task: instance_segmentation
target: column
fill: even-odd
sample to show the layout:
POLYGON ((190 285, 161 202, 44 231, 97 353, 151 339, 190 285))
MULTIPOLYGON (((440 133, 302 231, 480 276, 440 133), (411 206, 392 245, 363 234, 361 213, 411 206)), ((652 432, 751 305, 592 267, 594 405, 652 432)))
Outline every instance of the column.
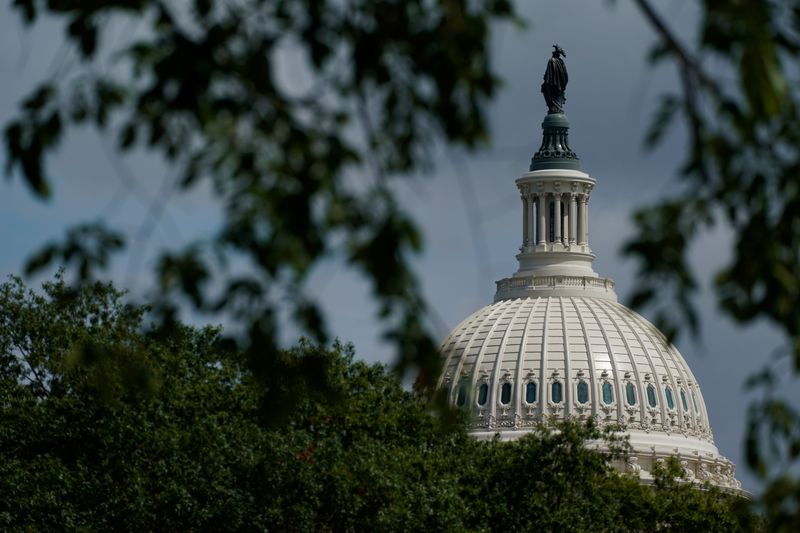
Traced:
POLYGON ((523 207, 523 232, 522 247, 523 249, 529 246, 529 211, 528 207, 529 199, 528 194, 524 193, 521 196, 523 207))
POLYGON ((581 245, 586 245, 585 232, 586 223, 585 200, 585 195, 579 195, 578 202, 578 244, 581 245))
MULTIPOLYGON (((567 246, 569 242, 570 228, 570 216, 568 200, 568 195, 567 197, 567 201, 564 206, 562 234, 562 245, 567 246)), ((564 199, 566 195, 560 195, 560 200, 564 199)))
POLYGON ((577 209, 576 196, 573 192, 569 196, 570 206, 569 204, 570 221, 569 244, 575 244, 577 240, 576 237, 577 233, 578 221, 577 209))
POLYGON ((546 198, 544 194, 539 194, 538 199, 538 204, 537 208, 538 212, 538 244, 542 245, 546 244, 546 198))
POLYGON ((562 221, 561 218, 561 202, 559 193, 553 193, 554 215, 554 243, 560 243, 562 239, 561 232, 562 221))
POLYGON ((536 242, 535 223, 536 219, 535 204, 535 198, 533 194, 529 192, 528 197, 527 207, 528 211, 528 246, 535 246, 536 242))
POLYGON ((586 245, 588 245, 589 233, 589 195, 587 194, 584 199, 585 206, 584 209, 585 220, 584 225, 584 234, 583 238, 586 245))

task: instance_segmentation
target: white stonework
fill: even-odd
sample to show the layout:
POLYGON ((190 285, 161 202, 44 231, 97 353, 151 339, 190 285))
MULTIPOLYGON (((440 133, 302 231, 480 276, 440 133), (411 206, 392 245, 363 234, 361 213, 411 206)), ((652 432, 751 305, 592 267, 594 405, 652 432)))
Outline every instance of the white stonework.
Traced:
POLYGON ((617 469, 638 475, 643 482, 651 482, 653 465, 669 456, 676 456, 690 481, 701 483, 706 481, 729 490, 740 491, 741 486, 734 476, 734 465, 720 454, 714 443, 703 397, 697 382, 683 357, 649 321, 617 302, 613 281, 600 277, 592 269, 593 254, 589 245, 588 202, 596 181, 583 171, 547 168, 526 173, 516 181, 522 200, 522 241, 518 255, 519 269, 511 277, 498 281, 494 302, 472 314, 454 329, 440 345, 445 364, 440 386, 447 390, 452 403, 472 411, 471 433, 479 438, 513 439, 531 430, 533 426, 552 419, 593 419, 599 424, 621 424, 629 436, 634 455, 614 463, 617 469))

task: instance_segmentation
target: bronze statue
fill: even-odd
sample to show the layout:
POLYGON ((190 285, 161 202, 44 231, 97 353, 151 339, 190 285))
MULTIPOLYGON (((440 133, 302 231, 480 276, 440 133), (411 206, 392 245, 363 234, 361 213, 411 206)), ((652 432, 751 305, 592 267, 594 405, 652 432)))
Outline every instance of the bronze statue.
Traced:
POLYGON ((565 91, 568 81, 568 76, 565 63, 562 57, 566 57, 564 50, 557 45, 553 45, 554 50, 551 57, 548 62, 541 87, 548 109, 548 113, 563 113, 563 108, 566 100, 565 95, 565 91))

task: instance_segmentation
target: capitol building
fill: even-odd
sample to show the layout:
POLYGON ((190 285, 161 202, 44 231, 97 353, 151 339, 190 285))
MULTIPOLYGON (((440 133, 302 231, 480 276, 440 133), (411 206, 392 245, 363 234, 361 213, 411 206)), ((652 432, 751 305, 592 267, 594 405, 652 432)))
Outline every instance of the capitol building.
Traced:
POLYGON ((590 246, 589 199, 597 181, 582 169, 578 157, 568 144, 569 123, 563 110, 566 75, 561 48, 555 47, 542 88, 549 110, 542 124, 543 140, 527 171, 515 180, 521 199, 521 244, 517 255, 518 269, 511 276, 497 281, 494 302, 474 312, 455 327, 440 345, 444 363, 440 386, 447 390, 451 404, 470 411, 470 433, 479 438, 515 439, 548 421, 564 419, 581 420, 594 419, 598 425, 621 425, 629 437, 633 453, 614 462, 616 469, 638 475, 644 484, 651 481, 654 464, 670 456, 676 457, 689 480, 700 483, 707 481, 726 490, 742 491, 733 466, 716 448, 699 382, 678 350, 646 319, 618 302, 613 280, 596 274, 592 266, 595 257, 590 246))

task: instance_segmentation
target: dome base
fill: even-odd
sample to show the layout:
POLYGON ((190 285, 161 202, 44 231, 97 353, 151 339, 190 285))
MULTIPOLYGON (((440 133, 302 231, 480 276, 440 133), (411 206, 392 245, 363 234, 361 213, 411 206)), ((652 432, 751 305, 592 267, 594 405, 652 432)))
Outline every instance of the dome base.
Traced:
MULTIPOLYGON (((720 454, 716 446, 704 440, 679 434, 668 435, 662 434, 655 435, 651 433, 622 427, 620 432, 629 437, 631 452, 625 457, 616 457, 611 460, 611 466, 619 472, 638 476, 640 482, 647 484, 655 481, 654 470, 657 464, 663 463, 670 457, 677 459, 687 481, 693 483, 702 484, 706 482, 724 490, 745 497, 750 497, 749 493, 743 489, 741 484, 735 477, 735 464, 720 454)), ((474 430, 469 433, 478 440, 491 440, 498 438, 502 441, 514 440, 534 431, 529 428, 508 428, 496 431, 474 430)), ((608 452, 608 446, 602 441, 589 441, 587 445, 602 452, 608 452)))

